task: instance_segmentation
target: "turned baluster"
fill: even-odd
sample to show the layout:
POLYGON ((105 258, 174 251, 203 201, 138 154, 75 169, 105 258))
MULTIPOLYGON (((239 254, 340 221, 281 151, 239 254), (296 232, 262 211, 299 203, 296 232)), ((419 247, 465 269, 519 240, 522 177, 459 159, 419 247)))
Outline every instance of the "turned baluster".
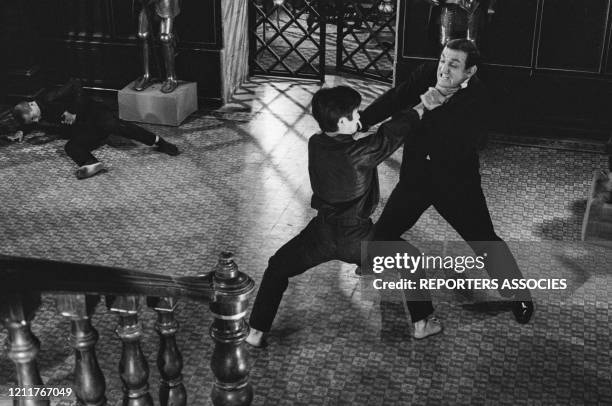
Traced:
POLYGON ((158 298, 160 297, 148 297, 147 302, 148 306, 157 312, 158 318, 155 327, 160 339, 157 363, 161 378, 159 393, 160 406, 183 406, 187 404, 187 397, 185 388, 182 379, 183 359, 176 343, 175 335, 178 330, 179 325, 175 318, 174 314, 177 304, 177 300, 170 297, 158 298))
POLYGON ((249 379, 248 353, 245 347, 244 341, 248 333, 248 326, 243 318, 246 314, 249 294, 253 291, 254 283, 248 276, 238 270, 231 253, 226 252, 221 254, 218 264, 215 268, 213 277, 214 291, 214 299, 210 304, 210 308, 215 318, 210 329, 210 334, 215 342, 215 346, 211 360, 211 367, 216 379, 211 395, 214 406, 248 405, 252 402, 253 392, 249 379))
MULTIPOLYGON (((30 324, 36 310, 40 305, 40 294, 17 294, 3 295, 0 299, 0 316, 8 331, 8 338, 7 342, 8 356, 15 364, 17 375, 17 388, 27 388, 33 386, 44 386, 38 369, 36 358, 40 348, 40 342, 31 331, 30 324)), ((22 406, 44 406, 50 404, 49 399, 21 397, 15 399, 14 404, 22 406)))
POLYGON ((69 343, 75 352, 75 393, 80 404, 91 406, 100 406, 106 404, 105 389, 105 378, 99 366, 95 350, 95 345, 99 337, 98 333, 91 323, 91 318, 100 299, 99 295, 71 294, 56 296, 57 307, 62 316, 69 318, 71 323, 71 333, 69 337, 69 343))
POLYGON ((119 371, 120 377, 123 383, 123 406, 153 406, 153 401, 149 392, 149 387, 148 383, 149 371, 148 365, 140 346, 140 339, 142 335, 142 327, 138 320, 139 298, 136 296, 107 296, 106 299, 107 306, 111 312, 118 314, 119 318, 119 323, 116 332, 122 342, 122 352, 119 367, 119 371))

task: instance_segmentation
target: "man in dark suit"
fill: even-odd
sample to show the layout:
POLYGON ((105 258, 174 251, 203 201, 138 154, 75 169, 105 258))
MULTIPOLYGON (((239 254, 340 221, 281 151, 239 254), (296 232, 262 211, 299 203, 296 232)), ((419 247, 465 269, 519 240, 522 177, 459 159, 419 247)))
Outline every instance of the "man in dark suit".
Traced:
POLYGON ((46 92, 40 97, 33 101, 23 101, 15 106, 12 113, 15 119, 22 125, 22 129, 16 135, 20 138, 26 133, 34 129, 38 129, 48 133, 52 132, 69 139, 64 149, 68 155, 79 167, 75 174, 78 179, 84 179, 105 171, 103 165, 92 155, 91 151, 103 145, 109 135, 113 134, 138 141, 151 146, 156 146, 157 150, 172 156, 180 154, 178 148, 160 137, 145 129, 134 124, 121 120, 104 105, 91 99, 84 94, 80 83, 77 79, 72 79, 60 88, 46 92))
MULTIPOLYGON (((391 194, 380 218, 375 226, 374 239, 380 241, 391 241, 400 240, 403 233, 412 227, 427 208, 432 204, 441 215, 470 245, 477 255, 484 255, 486 268, 492 278, 501 280, 523 279, 522 274, 511 252, 503 241, 495 232, 481 185, 478 150, 486 130, 488 97, 485 87, 476 75, 480 55, 474 43, 466 39, 450 40, 443 49, 438 63, 425 64, 416 69, 407 80, 380 97, 361 113, 361 121, 365 127, 378 123, 401 109, 421 103, 431 110, 424 113, 419 127, 414 130, 419 134, 404 148, 399 182, 391 194)), ((531 318, 534 308, 529 291, 525 289, 500 289, 501 295, 511 300, 513 313, 518 323, 527 323, 531 318)), ((431 307, 431 303, 423 302, 419 306, 431 307)))

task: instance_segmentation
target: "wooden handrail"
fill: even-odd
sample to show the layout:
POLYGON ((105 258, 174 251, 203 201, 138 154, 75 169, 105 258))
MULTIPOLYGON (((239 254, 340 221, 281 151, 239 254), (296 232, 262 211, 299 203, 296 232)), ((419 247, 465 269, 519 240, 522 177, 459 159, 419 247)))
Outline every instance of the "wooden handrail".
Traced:
MULTIPOLYGON (((200 276, 188 276, 176 277, 160 274, 136 271, 114 267, 66 262, 34 258, 28 258, 0 255, 0 293, 21 291, 56 292, 72 292, 102 294, 133 294, 151 296, 187 297, 199 301, 212 301, 227 293, 215 289, 214 270, 200 276)), ((242 273, 232 284, 231 297, 241 300, 253 290, 253 281, 242 273)))

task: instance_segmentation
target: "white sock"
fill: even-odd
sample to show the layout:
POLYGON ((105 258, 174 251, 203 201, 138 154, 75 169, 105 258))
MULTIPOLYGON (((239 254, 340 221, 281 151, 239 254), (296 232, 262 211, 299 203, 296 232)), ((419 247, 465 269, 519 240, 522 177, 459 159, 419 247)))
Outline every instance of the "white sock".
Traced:
POLYGON ((160 139, 161 138, 157 135, 156 134, 156 138, 154 144, 155 145, 157 145, 159 143, 160 139))

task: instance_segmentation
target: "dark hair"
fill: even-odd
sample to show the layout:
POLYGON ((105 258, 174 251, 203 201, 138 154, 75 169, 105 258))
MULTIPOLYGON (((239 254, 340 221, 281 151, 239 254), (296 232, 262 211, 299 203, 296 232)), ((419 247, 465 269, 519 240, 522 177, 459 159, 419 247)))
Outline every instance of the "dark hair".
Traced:
POLYGON ((445 47, 449 49, 465 52, 467 56, 466 55, 465 69, 469 68, 473 66, 477 66, 481 61, 481 56, 479 51, 477 47, 474 42, 465 38, 455 39, 451 40, 446 43, 445 47))
POLYGON ((25 123, 25 117, 30 114, 32 110, 28 102, 27 101, 23 101, 14 106, 14 107, 11 112, 13 117, 19 124, 20 125, 24 125, 25 123))
POLYGON ((338 121, 343 117, 348 119, 352 119, 352 114, 354 110, 358 108, 361 103, 361 95, 355 90, 346 86, 336 86, 338 87, 326 88, 321 89, 314 94, 312 101, 312 113, 315 119, 318 123, 322 131, 330 132, 334 132, 338 130, 338 121))

